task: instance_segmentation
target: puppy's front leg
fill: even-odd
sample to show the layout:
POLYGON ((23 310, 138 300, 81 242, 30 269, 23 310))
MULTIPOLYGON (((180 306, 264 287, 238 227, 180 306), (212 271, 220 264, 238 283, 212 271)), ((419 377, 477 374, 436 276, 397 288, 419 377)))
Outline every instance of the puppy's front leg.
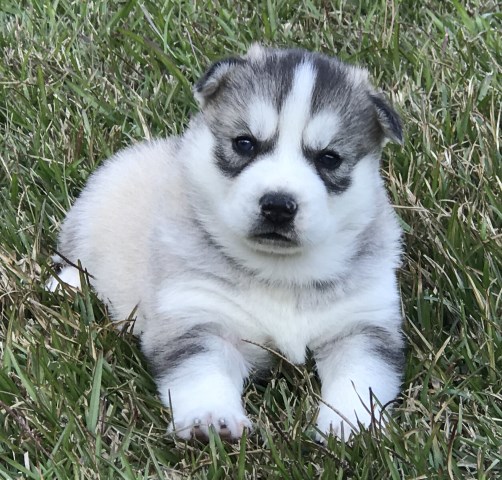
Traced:
MULTIPOLYGON (((327 342, 320 343, 313 349, 322 385, 322 398, 329 406, 321 403, 317 423, 319 430, 328 436, 331 432, 346 441, 352 432, 358 429, 358 423, 368 426, 373 418, 380 419, 380 406, 392 401, 399 392, 403 361, 403 341, 399 330, 392 330, 370 324, 355 327, 346 333, 327 342)), ((318 434, 318 440, 323 441, 322 436, 318 434)))
POLYGON ((193 436, 203 440, 208 438, 208 431, 211 426, 223 437, 231 439, 240 438, 244 428, 250 428, 251 424, 244 411, 241 397, 244 378, 248 375, 249 369, 246 361, 237 347, 238 340, 221 336, 219 326, 213 323, 206 323, 193 326, 174 338, 164 339, 157 334, 156 338, 143 337, 143 348, 156 376, 159 393, 164 404, 172 408, 172 423, 170 430, 185 440, 193 436))

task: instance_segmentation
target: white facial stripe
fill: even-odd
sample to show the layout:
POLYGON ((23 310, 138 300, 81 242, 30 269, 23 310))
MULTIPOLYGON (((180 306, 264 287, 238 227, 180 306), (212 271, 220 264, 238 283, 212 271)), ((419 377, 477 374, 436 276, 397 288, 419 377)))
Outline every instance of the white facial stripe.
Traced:
POLYGON ((306 146, 315 150, 321 150, 327 147, 341 127, 341 119, 335 112, 324 110, 315 116, 308 124, 304 132, 303 139, 306 146))
POLYGON ((261 99, 255 99, 250 101, 249 116, 249 120, 248 125, 253 135, 259 140, 266 140, 272 138, 276 132, 278 121, 278 114, 276 108, 274 108, 272 104, 261 99))
POLYGON ((287 142, 290 147, 300 148, 303 131, 310 114, 311 106, 311 99, 316 75, 312 66, 310 63, 302 63, 296 69, 291 90, 285 101, 281 112, 280 125, 279 143, 286 145, 287 142))

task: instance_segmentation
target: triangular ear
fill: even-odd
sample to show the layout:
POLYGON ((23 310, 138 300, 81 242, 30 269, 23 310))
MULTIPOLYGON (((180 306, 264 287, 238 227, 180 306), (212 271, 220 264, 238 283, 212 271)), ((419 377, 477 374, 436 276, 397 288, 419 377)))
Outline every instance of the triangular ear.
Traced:
POLYGON ((232 57, 223 59, 213 63, 203 76, 195 85, 193 89, 194 96, 201 107, 205 106, 209 98, 216 93, 220 86, 222 81, 235 66, 240 65, 246 62, 243 58, 237 57, 232 57))
POLYGON ((387 139, 401 145, 403 144, 403 132, 400 118, 396 111, 392 108, 385 98, 383 94, 379 93, 372 93, 370 97, 375 107, 378 120, 383 131, 387 139))

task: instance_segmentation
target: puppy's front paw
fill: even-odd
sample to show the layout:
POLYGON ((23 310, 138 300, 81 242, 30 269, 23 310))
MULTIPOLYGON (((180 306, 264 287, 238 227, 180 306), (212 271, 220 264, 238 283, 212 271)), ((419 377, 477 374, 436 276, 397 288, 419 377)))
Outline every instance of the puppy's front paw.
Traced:
POLYGON ((199 409, 188 412, 173 411, 173 423, 170 428, 169 431, 184 439, 196 438, 202 441, 208 441, 210 427, 225 440, 235 440, 241 437, 243 432, 244 428, 251 429, 252 424, 246 416, 242 407, 236 410, 228 407, 222 406, 209 410, 205 406, 201 406, 199 409))
POLYGON ((345 391, 345 396, 340 394, 335 397, 334 395, 327 398, 327 404, 321 404, 319 411, 317 422, 317 427, 320 433, 317 433, 316 440, 322 443, 326 443, 326 436, 333 435, 344 441, 348 441, 351 435, 358 432, 361 427, 365 428, 369 426, 374 419, 381 420, 381 410, 380 405, 375 398, 359 396, 353 388, 352 390, 345 391))
POLYGON ((69 266, 65 266, 58 274, 59 279, 53 276, 49 278, 45 285, 45 288, 47 291, 54 292, 63 288, 61 284, 65 284, 75 289, 81 289, 80 274, 79 270, 73 267, 69 266))
POLYGON ((366 426, 372 419, 365 409, 364 412, 367 416, 367 423, 365 422, 366 418, 360 411, 356 417, 355 410, 348 410, 342 411, 335 406, 333 406, 338 412, 324 404, 321 404, 317 420, 317 429, 320 431, 316 433, 316 442, 325 443, 328 436, 332 435, 337 437, 343 441, 347 441, 353 432, 358 432, 358 420, 366 426), (361 415, 363 418, 359 418, 361 415), (341 414, 340 416, 337 412, 341 414))
POLYGON ((242 403, 241 393, 227 376, 219 374, 203 376, 195 374, 192 376, 167 383, 159 388, 163 400, 166 405, 172 407, 172 423, 168 431, 184 439, 194 437, 203 441, 208 440, 210 427, 223 438, 227 440, 235 440, 242 436, 244 428, 251 429, 251 423, 245 413, 242 403))

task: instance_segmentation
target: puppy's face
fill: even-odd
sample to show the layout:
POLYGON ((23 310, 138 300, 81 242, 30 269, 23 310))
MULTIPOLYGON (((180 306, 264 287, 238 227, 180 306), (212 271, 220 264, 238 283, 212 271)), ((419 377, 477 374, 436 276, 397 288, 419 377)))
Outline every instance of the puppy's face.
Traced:
POLYGON ((334 58, 298 50, 270 50, 255 46, 242 58, 232 58, 215 63, 195 87, 195 94, 202 108, 203 121, 196 128, 189 168, 199 196, 203 198, 203 220, 207 229, 217 242, 238 256, 251 254, 277 256, 297 255, 333 243, 340 232, 352 229, 357 235, 358 225, 371 221, 375 208, 374 194, 379 187, 378 167, 381 148, 387 139, 400 142, 402 133, 397 115, 371 87, 365 70, 343 64, 334 58))

